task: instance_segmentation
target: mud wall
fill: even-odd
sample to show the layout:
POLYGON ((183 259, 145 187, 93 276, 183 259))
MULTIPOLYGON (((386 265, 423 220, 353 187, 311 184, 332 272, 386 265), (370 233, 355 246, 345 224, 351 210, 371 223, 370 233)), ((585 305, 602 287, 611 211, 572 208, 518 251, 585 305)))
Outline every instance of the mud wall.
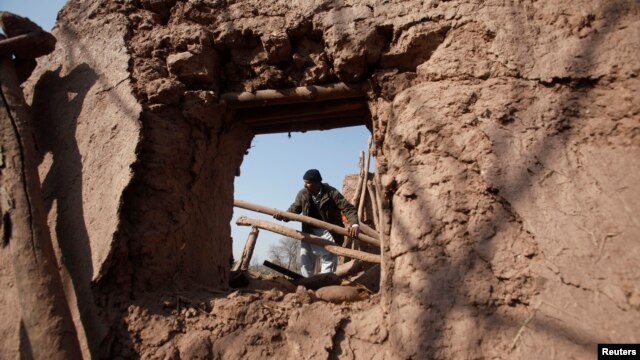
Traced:
MULTIPOLYGON (((128 2, 71 0, 58 18, 58 50, 39 69, 28 88, 40 126, 38 141, 43 150, 42 176, 52 205, 50 220, 64 272, 69 272, 69 291, 88 294, 77 305, 78 326, 88 329, 97 310, 107 324, 119 321, 109 307, 139 290, 152 290, 185 281, 213 286, 226 285, 231 253, 230 224, 234 177, 252 137, 251 130, 233 121, 217 98, 224 92, 344 82, 370 83, 379 193, 385 194, 382 307, 389 336, 385 343, 390 358, 452 358, 506 356, 521 358, 588 356, 595 342, 639 342, 640 273, 637 268, 640 198, 638 163, 640 120, 637 55, 640 49, 640 10, 636 1, 580 1, 560 5, 553 1, 404 1, 399 3, 368 1, 201 1, 144 0, 128 2)), ((107 331, 87 332, 90 350, 95 352, 107 331)))
POLYGON ((518 358, 592 357, 596 342, 638 342, 638 269, 633 265, 638 249, 638 158, 639 143, 638 64, 631 58, 640 45, 635 34, 639 34, 637 2, 583 2, 559 6, 552 3, 484 4, 467 13, 464 6, 456 7, 455 23, 429 59, 417 67, 414 85, 378 106, 380 156, 378 160, 381 185, 389 196, 389 246, 386 258, 390 345, 401 357, 469 357, 479 352, 488 357, 511 353, 518 358))

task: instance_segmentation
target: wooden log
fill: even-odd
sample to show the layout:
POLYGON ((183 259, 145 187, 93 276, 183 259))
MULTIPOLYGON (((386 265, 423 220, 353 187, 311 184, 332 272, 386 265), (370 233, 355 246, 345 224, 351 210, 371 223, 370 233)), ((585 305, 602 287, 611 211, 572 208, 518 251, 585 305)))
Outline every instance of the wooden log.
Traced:
POLYGON ((361 275, 356 278, 352 281, 353 284, 357 284, 365 286, 366 288, 375 293, 379 292, 380 285, 381 269, 380 264, 376 264, 367 270, 361 275))
POLYGON ((352 198, 351 204, 355 204, 356 206, 359 202, 359 199, 362 188, 363 183, 362 183, 364 175, 364 153, 365 152, 361 151, 359 157, 359 175, 357 184, 353 195, 352 198))
POLYGON ((284 275, 288 276, 294 280, 296 280, 304 278, 302 275, 285 268, 266 260, 264 260, 263 265, 271 269, 281 273, 284 275))
POLYGON ((76 331, 65 296, 47 222, 47 215, 41 190, 36 160, 36 153, 29 112, 19 85, 13 62, 8 58, 0 59, 0 85, 2 108, 0 112, 0 146, 3 150, 4 164, 2 171, 2 192, 10 204, 2 209, 5 222, 4 227, 4 235, 10 246, 15 276, 15 282, 21 306, 20 311, 34 359, 81 359, 81 353, 76 331))
POLYGON ((0 41, 0 56, 3 57, 16 54, 24 58, 33 58, 48 54, 54 49, 56 41, 55 37, 48 33, 43 31, 38 31, 20 35, 6 39, 0 41))
MULTIPOLYGON (((377 229, 379 233, 379 239, 384 242, 385 236, 385 230, 389 230, 388 224, 386 220, 387 218, 384 212, 383 203, 383 193, 380 192, 381 187, 380 184, 379 173, 375 170, 374 177, 374 183, 376 194, 376 199, 377 203, 375 205, 377 209, 379 216, 379 224, 377 225, 377 229)), ((381 257, 388 258, 388 251, 385 255, 385 251, 384 247, 381 247, 381 257)), ((388 241, 385 243, 388 250, 388 241)))
POLYGON ((264 106, 279 104, 289 104, 301 102, 322 101, 335 99, 358 98, 366 98, 366 84, 360 85, 339 83, 325 86, 312 85, 288 89, 278 90, 260 90, 253 93, 249 92, 235 93, 225 93, 221 95, 220 101, 234 108, 238 108, 264 106))
POLYGON ((335 274, 343 278, 349 276, 356 274, 363 269, 363 263, 359 260, 354 259, 343 264, 337 266, 335 274))
POLYGON ((244 249, 240 259, 236 263, 232 269, 232 271, 245 270, 249 268, 252 256, 256 243, 259 233, 259 229, 255 227, 252 227, 250 232, 245 243, 244 249))
MULTIPOLYGON (((349 236, 348 230, 343 227, 328 223, 317 219, 302 215, 276 209, 252 203, 238 199, 234 199, 234 206, 241 208, 266 214, 271 215, 279 214, 285 219, 303 222, 315 227, 325 229, 338 234, 349 236)), ((358 239, 368 243, 380 247, 380 241, 363 233, 359 233, 358 239)))
POLYGON ((358 206, 357 214, 358 212, 358 220, 362 222, 363 216, 366 190, 367 190, 366 186, 368 179, 369 170, 371 154, 370 155, 370 150, 372 143, 372 137, 370 136, 368 140, 367 149, 367 156, 365 157, 365 161, 363 177, 362 179, 363 183, 359 199, 358 206))
POLYGON ((368 181, 367 183, 367 187, 371 205, 372 207, 373 221, 376 227, 380 226, 379 225, 379 218, 376 195, 375 189, 372 181, 368 181))
POLYGON ((359 225, 362 232, 367 235, 378 240, 379 240, 379 233, 375 230, 371 228, 371 227, 364 223, 360 223, 359 225))
POLYGON ((253 226, 273 232, 298 240, 319 246, 336 255, 348 257, 374 263, 380 263, 380 255, 344 248, 321 237, 299 231, 263 220, 249 218, 245 216, 242 216, 237 219, 236 224, 243 226, 253 226))

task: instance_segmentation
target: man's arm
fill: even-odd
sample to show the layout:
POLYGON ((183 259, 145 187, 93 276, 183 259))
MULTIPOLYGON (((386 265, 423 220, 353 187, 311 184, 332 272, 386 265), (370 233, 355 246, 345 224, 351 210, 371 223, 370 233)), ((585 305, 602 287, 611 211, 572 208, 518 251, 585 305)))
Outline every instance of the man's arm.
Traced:
POLYGON ((294 213, 299 214, 302 212, 302 204, 303 200, 302 195, 303 197, 302 191, 299 191, 296 196, 293 203, 290 206, 287 211, 290 212, 294 213))
MULTIPOLYGON (((294 201, 287 210, 287 212, 289 212, 299 214, 302 212, 302 201, 301 194, 299 191, 294 200, 294 201)), ((283 221, 288 222, 289 220, 282 217, 280 213, 275 213, 273 216, 275 219, 283 221)))
POLYGON ((349 230, 350 236, 354 238, 358 236, 359 230, 359 223, 357 215, 357 211, 353 205, 342 195, 339 191, 335 190, 333 196, 338 209, 344 212, 351 226, 349 230))

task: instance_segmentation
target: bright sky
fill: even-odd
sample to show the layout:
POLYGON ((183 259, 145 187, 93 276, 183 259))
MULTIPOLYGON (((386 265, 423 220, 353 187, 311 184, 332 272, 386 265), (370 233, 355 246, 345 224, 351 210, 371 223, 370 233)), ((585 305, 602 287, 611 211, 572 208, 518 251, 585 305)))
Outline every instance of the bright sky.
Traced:
MULTIPOLYGON (((241 169, 241 176, 235 180, 235 197, 244 200, 284 210, 288 208, 303 185, 302 175, 310 168, 316 168, 320 170, 323 180, 341 191, 345 175, 359 173, 359 153, 365 151, 370 133, 364 126, 339 129, 301 133, 292 133, 290 138, 285 134, 261 135, 254 138, 249 154, 245 156, 241 169)), ((242 215, 268 220, 273 220, 270 216, 235 208, 232 229, 234 257, 239 258, 250 230, 249 227, 240 227, 235 225, 235 219, 242 215)), ((261 230, 258 239, 253 259, 257 258, 260 263, 267 258, 269 245, 276 244, 281 235, 261 230)), ((299 230, 301 225, 297 222, 279 223, 299 230)), ((369 171, 373 171, 373 160, 369 171)))
POLYGON ((22 16, 27 17, 47 31, 51 30, 55 22, 56 18, 58 12, 66 2, 66 0, 0 0, 0 11, 7 11, 22 16))
MULTIPOLYGON (((324 181, 340 190, 345 175, 358 173, 359 152, 365 150, 370 132, 363 126, 325 131, 315 131, 304 133, 291 133, 291 137, 286 134, 260 135, 254 138, 249 154, 245 156, 241 169, 241 176, 235 179, 235 198, 244 200, 279 209, 286 210, 293 200, 296 194, 302 187, 302 175, 308 168, 316 168, 320 170, 324 181)), ((0 10, 12 12, 29 18, 47 31, 52 29, 58 12, 66 1, 62 0, 0 0, 0 10)), ((245 215, 261 219, 274 220, 269 216, 239 209, 234 209, 234 215, 231 223, 234 258, 239 258, 250 229, 246 227, 235 226, 235 221, 238 216, 245 215)), ((253 258, 261 262, 268 258, 268 247, 276 243, 282 236, 262 230, 259 235, 253 258)), ((300 223, 290 222, 281 224, 297 229, 301 228, 300 223)), ((371 172, 374 167, 372 158, 371 172)))

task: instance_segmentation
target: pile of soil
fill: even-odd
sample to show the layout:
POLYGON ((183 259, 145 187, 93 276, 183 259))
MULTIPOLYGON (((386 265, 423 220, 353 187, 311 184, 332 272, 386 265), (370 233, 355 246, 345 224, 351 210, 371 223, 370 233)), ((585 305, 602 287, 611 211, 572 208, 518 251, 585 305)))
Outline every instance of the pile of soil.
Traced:
POLYGON ((136 300, 124 309, 122 321, 113 336, 112 348, 109 352, 116 358, 127 359, 137 354, 144 359, 236 359, 293 358, 307 359, 350 358, 365 356, 372 359, 383 359, 383 346, 388 337, 380 304, 380 295, 361 292, 361 297, 349 302, 333 303, 319 299, 316 294, 322 290, 313 291, 301 286, 296 286, 283 277, 250 272, 245 275, 249 281, 246 287, 225 291, 205 289, 194 284, 170 291, 136 294, 136 300))

